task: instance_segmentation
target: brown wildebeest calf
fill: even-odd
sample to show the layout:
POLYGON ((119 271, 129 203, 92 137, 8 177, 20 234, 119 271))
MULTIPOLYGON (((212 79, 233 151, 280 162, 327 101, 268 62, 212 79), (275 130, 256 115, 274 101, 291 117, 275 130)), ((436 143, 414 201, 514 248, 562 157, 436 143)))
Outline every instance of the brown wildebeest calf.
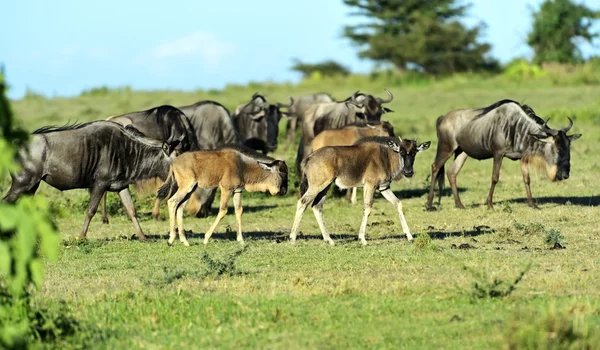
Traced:
POLYGON ((308 205, 312 203, 313 211, 325 241, 332 245, 334 244, 325 227, 323 220, 323 208, 327 192, 333 181, 338 186, 343 188, 356 187, 364 187, 364 213, 359 232, 359 238, 362 244, 366 245, 365 234, 368 217, 371 211, 375 190, 378 189, 382 194, 398 211, 403 230, 409 241, 413 239, 402 211, 402 204, 390 189, 391 181, 414 176, 413 166, 416 154, 429 148, 430 141, 417 145, 416 140, 404 140, 399 137, 368 137, 360 140, 351 146, 334 146, 322 148, 312 153, 302 162, 303 176, 300 189, 302 196, 298 202, 296 213, 290 236, 291 241, 295 242, 297 234, 303 214, 308 205))
POLYGON ((158 198, 164 199, 176 190, 175 194, 168 200, 168 205, 170 221, 170 237, 168 242, 171 246, 175 239, 175 218, 177 220, 180 242, 189 247, 183 227, 183 210, 190 196, 196 188, 203 188, 210 189, 219 187, 221 191, 220 209, 216 219, 205 235, 203 244, 207 244, 217 225, 227 213, 229 197, 233 194, 236 219, 237 223, 237 241, 243 242, 241 223, 242 210, 241 193, 244 189, 251 192, 269 192, 273 195, 283 195, 287 194, 288 174, 288 168, 284 161, 274 159, 260 154, 246 147, 236 145, 223 147, 217 150, 192 152, 185 153, 175 158, 171 166, 169 177, 159 191, 158 198))
MULTIPOLYGON (((325 130, 316 136, 311 145, 313 152, 321 148, 328 146, 350 146, 360 139, 371 136, 395 136, 393 127, 389 122, 385 121, 381 122, 376 121, 369 123, 357 123, 351 124, 342 128, 325 130)), ((357 203, 357 187, 353 187, 347 191, 347 199, 353 204, 357 203)))

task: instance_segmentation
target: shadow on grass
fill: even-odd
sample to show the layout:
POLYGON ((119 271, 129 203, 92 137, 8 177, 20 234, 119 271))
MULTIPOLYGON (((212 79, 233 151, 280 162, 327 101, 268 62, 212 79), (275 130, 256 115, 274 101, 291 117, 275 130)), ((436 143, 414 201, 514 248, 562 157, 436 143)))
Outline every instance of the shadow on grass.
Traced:
MULTIPOLYGON (((553 204, 564 205, 568 203, 579 206, 586 206, 593 207, 600 206, 600 194, 595 196, 566 197, 550 196, 552 197, 534 197, 534 202, 537 204, 553 204)), ((527 203, 527 198, 517 198, 514 199, 497 202, 498 204, 509 203, 527 203)))
MULTIPOLYGON (((427 231, 427 232, 432 239, 444 239, 452 237, 472 237, 479 236, 484 234, 488 234, 495 233, 496 230, 487 226, 476 226, 469 230, 455 231, 445 231, 437 230, 434 228, 427 231)), ((421 234, 417 234, 415 236, 417 237, 421 234)))
MULTIPOLYGON (((394 194, 400 199, 404 199, 419 198, 429 193, 429 189, 417 188, 415 189, 409 189, 394 191, 394 194)), ((442 197, 451 196, 452 194, 450 188, 444 188, 442 191, 442 197)), ((467 189, 463 187, 458 187, 457 190, 460 193, 464 193, 467 189)), ((437 197, 438 195, 436 191, 434 198, 435 201, 437 201, 437 197)))

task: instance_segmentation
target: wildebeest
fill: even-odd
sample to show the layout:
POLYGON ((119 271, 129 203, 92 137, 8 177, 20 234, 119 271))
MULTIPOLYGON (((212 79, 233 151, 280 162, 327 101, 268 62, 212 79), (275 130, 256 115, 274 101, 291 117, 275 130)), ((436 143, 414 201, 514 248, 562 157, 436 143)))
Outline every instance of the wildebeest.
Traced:
MULTIPOLYGON (((235 144, 239 143, 239 137, 233 123, 229 110, 218 102, 207 100, 197 102, 191 105, 180 107, 179 108, 189 119, 196 133, 196 137, 198 141, 198 150, 212 150, 226 144, 235 144)), ((186 208, 188 215, 192 216, 205 217, 209 215, 211 206, 214 200, 216 189, 206 189, 198 188, 191 197, 186 208)), ((154 211, 155 215, 159 215, 159 208, 155 207, 154 211)))
POLYGON ((286 150, 292 144, 298 124, 301 125, 303 116, 308 109, 315 104, 331 102, 335 101, 331 95, 323 92, 319 92, 311 94, 298 96, 294 101, 293 105, 289 109, 290 115, 287 122, 286 130, 287 134, 286 143, 286 150))
POLYGON ((23 168, 17 173, 11 174, 12 182, 10 190, 3 200, 14 202, 23 194, 34 195, 42 180, 61 191, 82 188, 89 188, 90 198, 86 217, 79 238, 85 238, 90 222, 96 211, 102 197, 106 191, 118 192, 125 208, 134 225, 140 240, 145 238, 136 216, 136 212, 128 187, 131 183, 156 177, 166 179, 176 149, 181 141, 177 139, 169 144, 141 136, 139 132, 130 126, 125 127, 111 121, 98 121, 61 127, 44 127, 34 131, 29 146, 19 152, 19 162, 23 168))
MULTIPOLYGON (((193 127, 184 113, 179 109, 169 105, 162 105, 147 110, 129 113, 121 115, 109 117, 107 120, 118 123, 124 126, 130 125, 141 132, 146 137, 169 143, 179 139, 180 143, 180 151, 184 152, 198 149, 198 141, 193 127)), ((108 219, 106 207, 106 193, 103 198, 102 215, 102 219, 103 223, 108 223, 108 219)), ((159 202, 157 199, 153 216, 158 219, 160 215, 158 211, 159 202)))
POLYGON ((385 100, 381 98, 366 94, 361 93, 358 91, 344 101, 318 104, 311 107, 306 111, 303 117, 302 130, 302 138, 297 152, 296 165, 299 174, 301 173, 300 164, 304 157, 310 153, 312 140, 323 130, 339 128, 352 123, 379 121, 383 113, 393 112, 389 109, 381 105, 393 101, 393 96, 391 92, 385 90, 389 97, 385 100))
MULTIPOLYGON (((353 144, 361 138, 372 136, 395 136, 393 127, 388 121, 382 121, 384 122, 358 123, 350 124, 342 128, 325 130, 317 135, 312 142, 312 150, 313 152, 323 147, 330 146, 348 146, 353 144)), ((347 198, 352 204, 356 204, 357 200, 357 194, 356 187, 353 188, 347 192, 347 198)))
POLYGON ((290 114, 281 110, 281 108, 292 106, 294 102, 293 98, 289 96, 290 102, 289 106, 279 103, 273 104, 269 104, 263 95, 255 93, 249 102, 237 107, 232 117, 235 128, 240 138, 241 143, 257 151, 261 151, 265 154, 276 150, 278 141, 278 125, 282 116, 288 117, 290 114))
POLYGON ((448 176, 455 202, 456 207, 464 209, 458 194, 456 182, 457 176, 468 156, 480 160, 494 158, 492 180, 486 203, 488 208, 492 208, 493 192, 498 181, 502 161, 504 157, 514 160, 521 160, 521 169, 527 197, 528 205, 533 208, 537 208, 532 198, 530 187, 529 164, 540 165, 546 168, 549 177, 552 181, 568 179, 570 172, 570 143, 579 138, 581 134, 567 135, 573 124, 569 117, 569 126, 559 130, 551 129, 530 107, 511 100, 505 99, 484 108, 455 110, 437 119, 438 150, 432 168, 432 181, 426 205, 428 210, 434 209, 432 205, 435 181, 437 180, 439 189, 438 206, 441 199, 441 193, 444 181, 444 164, 453 154, 456 158, 448 171, 448 176))
POLYGON ((403 214, 401 203, 391 190, 390 185, 393 180, 398 180, 404 177, 410 177, 414 175, 413 165, 417 153, 429 149, 430 141, 418 145, 416 140, 404 140, 399 137, 368 137, 360 140, 351 146, 331 146, 322 148, 312 153, 302 162, 303 172, 303 177, 300 188, 302 197, 298 201, 295 217, 290 236, 291 241, 295 242, 297 234, 303 214, 309 204, 312 204, 314 214, 325 241, 332 245, 334 244, 325 227, 323 219, 323 208, 327 192, 332 183, 342 188, 357 187, 364 187, 364 213, 359 232, 359 238, 362 244, 366 244, 365 234, 368 217, 371 211, 375 189, 379 190, 382 194, 398 211, 403 231, 409 240, 413 239, 403 214))
POLYGON ((175 218, 177 220, 180 242, 189 247, 183 227, 183 209, 192 192, 198 187, 203 188, 220 188, 221 192, 220 208, 216 219, 205 235, 204 244, 207 244, 216 227, 227 212, 229 198, 233 194, 237 228, 237 241, 243 242, 241 223, 242 210, 241 193, 244 189, 251 192, 259 191, 282 195, 287 193, 288 169, 285 162, 261 155, 246 147, 237 145, 223 146, 217 150, 192 152, 185 153, 177 157, 171 165, 169 177, 158 193, 159 198, 170 197, 168 204, 170 220, 170 237, 168 242, 171 246, 175 239, 175 218))

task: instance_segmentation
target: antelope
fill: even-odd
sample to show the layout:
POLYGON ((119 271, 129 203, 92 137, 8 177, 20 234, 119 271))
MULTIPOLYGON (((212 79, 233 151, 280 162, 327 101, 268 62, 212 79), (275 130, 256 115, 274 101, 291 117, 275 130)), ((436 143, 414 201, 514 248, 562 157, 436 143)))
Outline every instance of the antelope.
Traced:
MULTIPOLYGON (((313 152, 325 146, 347 146, 351 145, 363 137, 374 136, 395 136, 394 133, 393 127, 388 121, 379 122, 375 121, 370 123, 354 123, 339 129, 331 129, 325 130, 316 136, 312 143, 312 150, 313 152)), ((357 204, 357 187, 353 187, 347 193, 351 196, 347 196, 351 204, 357 204)))
POLYGON ((432 167, 432 180, 426 206, 426 210, 436 210, 432 205, 436 180, 439 188, 438 207, 441 201, 441 194, 444 181, 444 164, 453 154, 456 158, 447 173, 456 207, 464 209, 457 190, 457 176, 468 156, 479 160, 493 158, 492 182, 486 202, 488 209, 493 209, 493 195, 495 187, 499 180, 499 174, 503 158, 521 161, 521 170, 529 207, 539 209, 533 201, 530 186, 529 165, 533 164, 545 168, 550 181, 559 181, 568 179, 570 175, 570 143, 583 135, 579 134, 566 135, 574 124, 569 117, 569 126, 559 130, 549 128, 546 121, 537 116, 531 107, 511 100, 502 100, 484 108, 456 110, 438 118, 436 126, 438 138, 438 145, 436 157, 432 167))
POLYGON ((287 194, 288 176, 288 169, 286 163, 260 154, 246 147, 237 145, 228 145, 215 150, 191 152, 184 153, 173 160, 166 183, 158 190, 158 198, 164 199, 169 196, 168 207, 170 222, 170 236, 167 244, 172 245, 176 237, 175 220, 177 220, 179 238, 184 246, 189 246, 183 227, 183 211, 188 200, 196 188, 203 188, 210 189, 219 187, 221 191, 220 207, 216 219, 204 236, 204 244, 208 244, 210 238, 219 223, 227 213, 229 199, 233 194, 233 199, 237 224, 237 241, 243 243, 242 229, 241 224, 242 210, 241 194, 244 189, 251 192, 268 192, 272 195, 283 195, 287 194))
POLYGON ((359 233, 359 240, 366 246, 365 232, 368 218, 372 207, 375 190, 379 190, 386 199, 397 209, 403 231, 409 241, 413 240, 402 210, 402 204, 390 189, 390 185, 393 180, 399 180, 404 177, 411 178, 414 174, 413 165, 417 153, 427 150, 430 145, 429 141, 417 145, 417 139, 409 140, 398 137, 367 137, 357 141, 353 146, 328 146, 311 153, 302 163, 303 177, 300 187, 301 197, 298 202, 295 217, 290 235, 291 242, 295 243, 302 216, 308 205, 312 203, 312 208, 325 242, 335 245, 323 222, 323 208, 328 190, 333 182, 339 187, 343 188, 356 187, 364 187, 364 211, 359 233))

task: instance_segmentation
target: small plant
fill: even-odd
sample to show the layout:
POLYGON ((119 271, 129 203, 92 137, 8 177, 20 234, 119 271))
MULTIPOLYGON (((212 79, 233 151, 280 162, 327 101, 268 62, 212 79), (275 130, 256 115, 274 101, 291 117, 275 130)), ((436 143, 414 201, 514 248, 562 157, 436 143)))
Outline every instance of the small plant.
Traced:
POLYGON ((206 275, 209 276, 218 277, 223 275, 230 276, 241 274, 241 272, 237 270, 236 263, 237 259, 246 251, 248 246, 246 245, 242 248, 233 253, 229 254, 220 260, 213 259, 206 251, 203 251, 201 255, 201 259, 206 263, 207 267, 206 275))
POLYGON ((415 251, 419 251, 432 250, 437 250, 437 247, 433 242, 430 236, 427 232, 423 232, 423 233, 418 235, 413 242, 415 251))
POLYGON ((538 223, 531 222, 526 224, 523 224, 516 222, 514 224, 515 229, 516 229, 526 235, 538 234, 544 232, 545 230, 544 226, 542 224, 538 223))
POLYGON ((502 211, 508 213, 512 213, 513 211, 512 207, 510 202, 504 202, 502 205, 502 211))
POLYGON ((525 274, 529 271, 531 264, 528 264, 514 279, 506 281, 494 276, 495 277, 491 277, 485 272, 480 272, 464 266, 463 269, 470 272, 473 277, 473 281, 471 285, 471 289, 465 292, 470 296, 472 300, 492 298, 504 298, 509 296, 516 288, 517 284, 521 281, 525 274))
POLYGON ((544 243, 549 246, 553 249, 562 249, 564 248, 563 243, 564 245, 563 237, 560 231, 560 230, 553 229, 549 231, 548 231, 545 237, 544 238, 544 243))

